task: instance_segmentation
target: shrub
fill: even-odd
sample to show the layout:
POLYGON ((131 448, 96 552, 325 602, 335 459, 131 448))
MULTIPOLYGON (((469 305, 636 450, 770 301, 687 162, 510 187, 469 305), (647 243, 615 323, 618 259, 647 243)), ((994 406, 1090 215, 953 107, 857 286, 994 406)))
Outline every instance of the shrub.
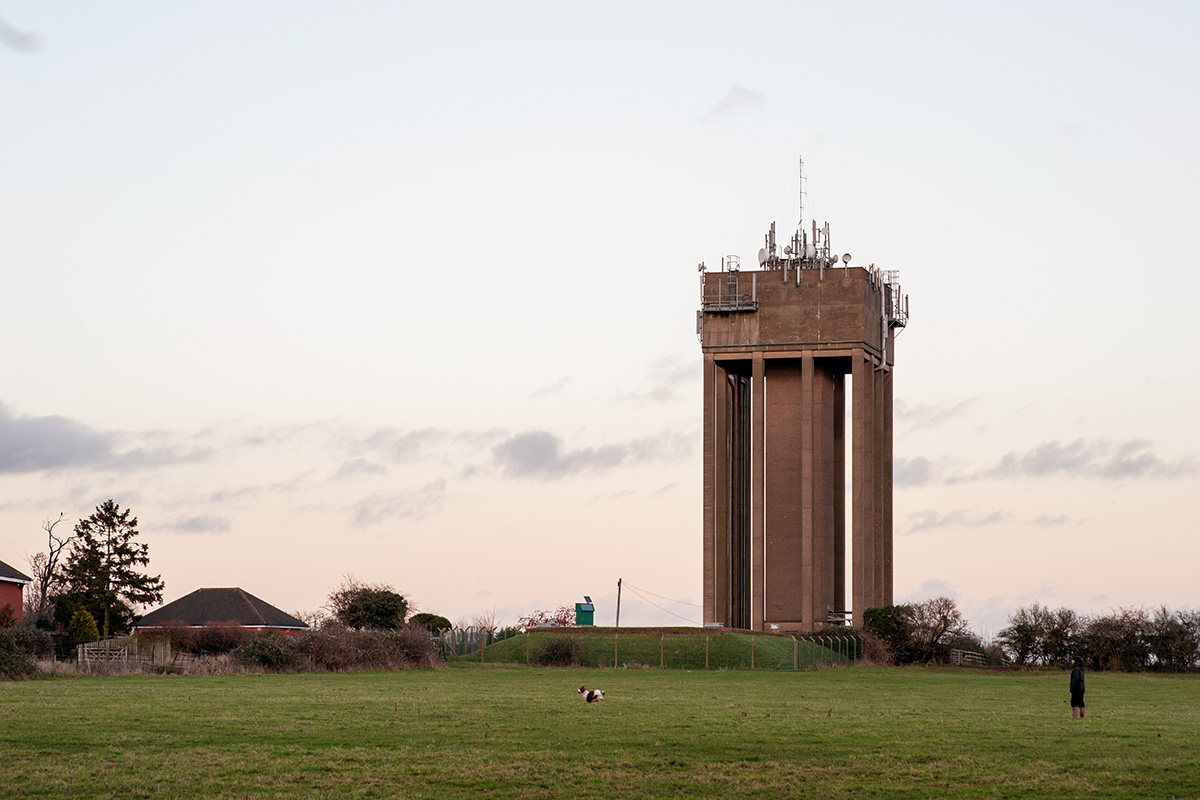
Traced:
POLYGON ((69 637, 71 646, 93 642, 99 640, 100 636, 95 620, 89 612, 84 609, 80 608, 71 616, 68 628, 69 637))
POLYGON ((1154 668, 1167 671, 1184 671, 1194 669, 1200 661, 1200 610, 1188 611, 1170 611, 1163 606, 1154 613, 1149 625, 1149 636, 1154 668))
POLYGON ((18 649, 24 653, 35 659, 50 659, 54 653, 54 642, 51 633, 33 626, 21 625, 9 628, 6 632, 18 649))
POLYGON ((575 622, 574 607, 566 605, 562 605, 554 613, 546 610, 538 610, 523 616, 518 621, 516 627, 523 632, 536 627, 550 625, 557 627, 573 627, 575 622))
POLYGON ((299 661, 296 645, 285 636, 274 634, 256 637, 232 652, 233 657, 243 665, 257 667, 272 671, 288 671, 294 669, 299 661))
POLYGON ((404 625, 408 608, 408 601, 387 584, 369 585, 359 583, 353 577, 348 577, 341 586, 329 595, 329 606, 338 621, 349 627, 356 628, 399 629, 404 625))
POLYGON ((1146 668, 1150 661, 1151 624, 1147 612, 1142 609, 1119 609, 1111 614, 1089 618, 1084 625, 1078 641, 1079 654, 1085 661, 1103 670, 1138 671, 1146 668))
POLYGON ((909 612, 911 607, 904 605, 890 605, 882 608, 869 608, 864 611, 863 631, 872 635, 881 641, 890 655, 892 663, 909 663, 913 660, 912 643, 912 633, 909 612))
POLYGON ((436 642, 430 638, 426 629, 415 625, 410 625, 395 634, 398 646, 407 667, 433 667, 442 662, 442 652, 440 642, 436 642))
POLYGON ((9 629, 0 631, 0 678, 12 680, 31 677, 37 674, 37 667, 32 658, 20 649, 9 634, 9 629))
POLYGON ((887 665, 893 663, 894 654, 888 643, 874 634, 865 631, 861 634, 862 646, 862 652, 860 658, 861 663, 873 665, 887 665))
POLYGON ((216 655, 228 653, 246 644, 254 634, 236 622, 226 622, 222 623, 210 622, 193 632, 194 652, 201 654, 209 654, 216 655))
POLYGON ((414 615, 410 618, 410 623, 416 624, 434 632, 444 630, 450 629, 452 626, 451 622, 443 616, 435 614, 422 612, 414 615))
POLYGON ((440 650, 423 627, 412 625, 397 631, 367 630, 355 630, 336 624, 327 624, 320 629, 297 637, 297 653, 308 661, 309 668, 336 672, 377 669, 397 669, 433 666, 440 662, 440 650))
POLYGON ((573 637, 565 635, 556 635, 548 638, 533 660, 534 665, 555 667, 578 666, 581 649, 579 644, 573 637))

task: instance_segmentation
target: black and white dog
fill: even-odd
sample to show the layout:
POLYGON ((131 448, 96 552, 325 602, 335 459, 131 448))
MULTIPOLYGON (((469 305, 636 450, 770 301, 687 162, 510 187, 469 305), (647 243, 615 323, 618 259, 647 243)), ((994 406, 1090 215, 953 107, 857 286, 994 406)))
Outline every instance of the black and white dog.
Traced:
POLYGON ((580 686, 577 692, 585 699, 587 703, 591 703, 599 701, 604 698, 604 691, 596 689, 588 690, 584 686, 580 686))

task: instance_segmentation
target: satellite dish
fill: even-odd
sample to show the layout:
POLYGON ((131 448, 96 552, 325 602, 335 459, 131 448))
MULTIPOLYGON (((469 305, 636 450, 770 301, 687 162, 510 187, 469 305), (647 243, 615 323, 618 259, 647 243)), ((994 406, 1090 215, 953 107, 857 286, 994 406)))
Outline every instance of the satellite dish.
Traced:
POLYGON ((787 256, 791 256, 793 251, 792 250, 791 246, 785 246, 784 250, 784 254, 787 256))
POLYGON ((768 257, 768 253, 766 248, 761 248, 758 252, 758 261, 760 266, 766 263, 768 257))
POLYGON ((851 259, 851 254, 847 253, 842 256, 842 259, 843 263, 848 265, 851 259))

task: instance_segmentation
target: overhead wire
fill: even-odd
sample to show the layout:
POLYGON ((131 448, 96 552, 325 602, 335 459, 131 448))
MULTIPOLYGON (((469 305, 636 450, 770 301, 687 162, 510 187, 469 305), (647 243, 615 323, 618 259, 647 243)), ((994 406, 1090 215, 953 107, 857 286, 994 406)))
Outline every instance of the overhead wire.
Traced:
POLYGON ((627 581, 623 581, 623 585, 631 588, 637 591, 643 592, 667 601, 669 602, 700 607, 701 607, 701 604, 694 603, 687 601, 677 600, 651 592, 640 587, 634 587, 627 581))
POLYGON ((623 584, 640 598, 646 602, 664 612, 691 624, 695 624, 694 620, 687 618, 665 608, 650 600, 635 589, 627 584, 623 584))

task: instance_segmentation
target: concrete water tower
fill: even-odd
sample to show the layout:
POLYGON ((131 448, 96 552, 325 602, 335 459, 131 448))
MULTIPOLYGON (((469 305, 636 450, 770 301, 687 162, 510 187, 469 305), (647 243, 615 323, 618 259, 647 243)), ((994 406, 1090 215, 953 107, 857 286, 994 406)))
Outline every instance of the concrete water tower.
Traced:
POLYGON ((861 623, 864 610, 893 602, 892 454, 892 402, 895 335, 907 323, 908 299, 900 293, 897 272, 850 265, 851 257, 830 252, 828 223, 819 228, 799 230, 780 252, 772 224, 754 270, 742 270, 736 256, 723 257, 720 272, 700 265, 702 292, 697 331, 703 350, 703 525, 704 620, 740 629, 814 631, 830 624, 861 623), (851 519, 849 579, 846 571, 847 510, 851 519), (847 464, 851 483, 850 503, 846 499, 847 464))

